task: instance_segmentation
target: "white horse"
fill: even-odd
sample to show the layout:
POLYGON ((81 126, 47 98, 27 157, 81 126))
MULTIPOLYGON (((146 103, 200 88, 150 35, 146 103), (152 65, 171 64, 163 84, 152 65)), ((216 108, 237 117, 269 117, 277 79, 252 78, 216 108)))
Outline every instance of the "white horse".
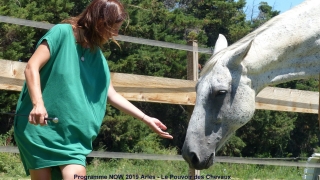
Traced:
POLYGON ((255 109, 255 97, 264 87, 298 79, 317 78, 320 72, 320 0, 307 0, 291 10, 277 16, 266 23, 231 46, 227 47, 226 39, 220 35, 217 41, 215 49, 216 54, 213 55, 205 66, 196 87, 196 103, 189 124, 186 137, 182 151, 182 155, 192 168, 199 169, 205 169, 209 167, 213 164, 215 153, 236 130, 248 122, 253 116, 255 109))

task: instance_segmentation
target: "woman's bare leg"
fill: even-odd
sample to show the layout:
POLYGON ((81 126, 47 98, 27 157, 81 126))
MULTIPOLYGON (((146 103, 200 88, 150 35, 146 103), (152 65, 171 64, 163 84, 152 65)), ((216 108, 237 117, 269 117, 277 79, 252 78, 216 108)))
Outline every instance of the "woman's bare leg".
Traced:
POLYGON ((71 165, 66 165, 60 166, 60 167, 62 174, 63 180, 69 180, 84 179, 83 176, 86 176, 86 170, 84 166, 76 164, 69 164, 71 165))
POLYGON ((31 170, 31 169, 29 170, 31 178, 31 180, 51 180, 51 169, 49 168, 44 168, 40 169, 35 169, 31 170))

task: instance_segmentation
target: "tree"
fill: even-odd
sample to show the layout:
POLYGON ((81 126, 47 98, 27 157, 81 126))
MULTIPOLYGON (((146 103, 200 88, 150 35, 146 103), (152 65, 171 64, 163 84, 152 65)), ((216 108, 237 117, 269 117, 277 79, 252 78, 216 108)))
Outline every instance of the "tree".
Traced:
MULTIPOLYGON (((0 112, 14 112, 17 100, 18 100, 18 94, 17 92, 13 92, 0 90, 0 112)), ((1 123, 0 130, 0 136, 9 132, 11 137, 9 137, 5 140, 8 141, 4 144, 8 144, 12 143, 12 135, 13 131, 9 131, 11 128, 12 130, 13 121, 13 117, 9 115, 1 115, 0 118, 0 125, 1 123)))
POLYGON ((250 27, 248 25, 245 21, 246 16, 242 9, 244 8, 245 4, 245 0, 240 0, 236 2, 228 0, 208 0, 198 1, 194 0, 186 4, 185 13, 193 16, 197 18, 202 21, 204 26, 204 30, 208 38, 207 47, 213 47, 218 37, 218 34, 222 34, 225 35, 229 42, 232 43, 236 41, 245 35, 250 31, 250 27))
MULTIPOLYGON (((317 114, 301 113, 297 113, 297 119, 295 122, 295 127, 292 131, 290 135, 290 144, 287 148, 287 151, 291 153, 293 157, 302 156, 310 156, 319 145, 319 139, 320 135, 319 130, 319 125, 318 118, 317 114)), ((319 84, 319 80, 315 79, 307 79, 305 80, 297 80, 277 85, 278 87, 285 88, 296 89, 310 91, 318 91, 319 84)))
POLYGON ((283 112, 272 111, 264 110, 257 110, 255 113, 253 118, 244 126, 237 131, 237 135, 244 141, 246 145, 241 152, 242 156, 251 157, 285 157, 291 154, 286 151, 290 141, 291 137, 291 133, 295 126, 294 125, 297 117, 297 113, 283 112))
POLYGON ((259 13, 257 17, 252 20, 251 25, 253 31, 263 24, 272 18, 280 14, 280 11, 272 10, 272 7, 267 4, 269 3, 265 2, 260 2, 259 5, 258 10, 259 8, 259 13))

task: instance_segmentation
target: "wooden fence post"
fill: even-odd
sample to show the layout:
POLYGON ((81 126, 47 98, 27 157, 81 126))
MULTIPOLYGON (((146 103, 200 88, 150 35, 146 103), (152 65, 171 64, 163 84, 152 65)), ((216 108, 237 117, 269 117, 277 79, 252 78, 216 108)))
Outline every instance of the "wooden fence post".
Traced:
POLYGON ((193 52, 188 51, 187 54, 187 61, 188 59, 187 66, 187 79, 190 80, 197 81, 198 79, 198 46, 197 41, 193 40, 194 41, 188 41, 187 45, 193 46, 193 52))
MULTIPOLYGON (((188 51, 187 54, 187 61, 188 59, 187 66, 187 79, 190 80, 197 81, 198 79, 198 45, 197 41, 193 40, 192 41, 188 41, 187 45, 193 46, 193 50, 192 52, 188 51)), ((200 170, 192 169, 194 168, 189 168, 189 177, 192 177, 189 179, 194 180, 195 178, 193 177, 201 175, 200 174, 200 170)), ((188 115, 188 119, 190 120, 192 112, 193 112, 194 106, 187 106, 188 115)))

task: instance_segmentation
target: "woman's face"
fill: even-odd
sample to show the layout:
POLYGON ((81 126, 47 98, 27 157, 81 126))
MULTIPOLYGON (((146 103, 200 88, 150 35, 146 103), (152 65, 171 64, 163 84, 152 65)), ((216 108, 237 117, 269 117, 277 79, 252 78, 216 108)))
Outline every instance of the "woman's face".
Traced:
POLYGON ((104 24, 100 28, 102 33, 104 34, 102 34, 104 41, 103 39, 103 44, 108 42, 110 39, 111 38, 115 36, 118 36, 118 33, 121 26, 123 22, 119 22, 121 23, 116 23, 111 26, 113 27, 104 26, 106 25, 103 23, 100 24, 104 24), (104 30, 105 29, 107 30, 104 30))
POLYGON ((120 29, 122 24, 124 23, 122 22, 118 23, 117 23, 112 26, 111 31, 111 35, 114 36, 118 36, 118 33, 120 29))

